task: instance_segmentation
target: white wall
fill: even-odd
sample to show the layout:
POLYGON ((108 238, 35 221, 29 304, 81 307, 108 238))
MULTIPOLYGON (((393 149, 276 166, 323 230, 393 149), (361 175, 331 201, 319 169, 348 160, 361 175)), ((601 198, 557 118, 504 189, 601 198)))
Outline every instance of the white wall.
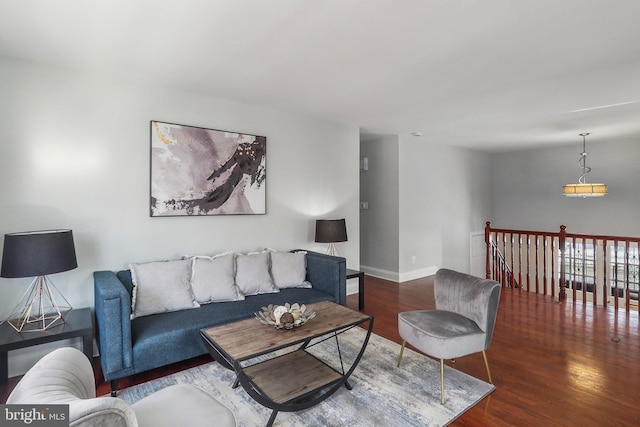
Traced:
MULTIPOLYGON (((73 271, 52 275, 52 279, 74 307, 93 306, 93 271, 123 269, 131 262, 178 258, 181 254, 214 253, 225 250, 247 251, 267 247, 278 249, 313 248, 323 251, 326 247, 313 243, 315 218, 346 218, 350 239, 339 245, 340 254, 346 257, 350 266, 359 267, 359 128, 293 114, 170 89, 157 82, 126 81, 68 71, 4 58, 0 59, 0 233, 55 228, 71 228, 74 233, 79 267, 73 271), (267 136, 267 214, 260 216, 228 216, 149 218, 149 123, 150 119, 267 136)), ((0 316, 6 317, 30 279, 0 279, 0 316)))
POLYGON ((388 135, 360 142, 360 158, 368 157, 368 171, 360 171, 360 200, 368 203, 368 209, 360 209, 361 226, 360 243, 362 269, 371 274, 384 278, 395 279, 399 270, 398 258, 399 246, 399 190, 398 135, 388 135))
POLYGON ((400 247, 399 260, 401 281, 434 274, 437 268, 444 267, 470 273, 470 233, 482 232, 486 219, 490 218, 491 192, 490 156, 483 152, 441 145, 411 136, 400 136, 400 247))
POLYGON ((491 156, 493 198, 491 223, 492 227, 557 232, 561 224, 567 226, 567 232, 640 237, 640 227, 637 214, 640 208, 640 170, 637 163, 640 158, 640 144, 636 141, 611 141, 592 143, 587 139, 588 164, 593 170, 587 177, 587 182, 603 182, 608 185, 609 194, 601 198, 568 198, 562 195, 562 185, 576 182, 582 172, 578 162, 582 148, 582 142, 578 137, 575 145, 551 148, 495 154, 491 156))

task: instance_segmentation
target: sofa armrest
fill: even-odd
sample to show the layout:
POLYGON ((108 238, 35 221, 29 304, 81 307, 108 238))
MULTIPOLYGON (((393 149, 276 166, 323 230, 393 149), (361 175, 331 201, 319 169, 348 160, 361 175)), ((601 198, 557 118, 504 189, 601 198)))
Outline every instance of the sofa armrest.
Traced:
POLYGON ((307 251, 307 280, 312 283, 313 287, 334 296, 336 302, 346 306, 346 259, 342 257, 331 256, 311 251, 307 251))
POLYGON ((96 271, 94 275, 94 291, 97 341, 99 346, 101 366, 105 380, 111 380, 123 377, 134 373, 131 331, 131 296, 113 271, 96 271))

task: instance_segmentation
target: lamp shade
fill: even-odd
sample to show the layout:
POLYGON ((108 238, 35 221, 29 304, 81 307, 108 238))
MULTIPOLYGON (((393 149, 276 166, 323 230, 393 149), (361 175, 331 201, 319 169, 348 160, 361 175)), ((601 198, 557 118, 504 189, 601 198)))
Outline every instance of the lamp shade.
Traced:
POLYGON ((575 184, 568 184, 564 186, 564 195, 570 197, 598 197, 606 195, 608 192, 607 185, 600 183, 579 183, 575 184))
POLYGON ((345 219, 339 219, 335 220, 316 220, 315 242, 322 243, 330 243, 343 242, 347 241, 347 235, 345 219))
POLYGON ((24 232, 5 234, 0 277, 13 278, 43 276, 50 274, 67 271, 77 267, 77 262, 72 232, 71 230, 47 230, 41 231, 24 232))

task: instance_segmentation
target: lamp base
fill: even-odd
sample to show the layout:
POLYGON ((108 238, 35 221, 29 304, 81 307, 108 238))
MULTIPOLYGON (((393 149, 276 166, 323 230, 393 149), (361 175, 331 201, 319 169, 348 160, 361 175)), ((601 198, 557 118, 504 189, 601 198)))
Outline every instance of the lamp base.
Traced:
POLYGON ((27 332, 44 331, 51 327, 61 325, 65 323, 62 312, 73 309, 69 303, 47 276, 38 276, 33 279, 31 284, 20 299, 6 320, 17 332, 27 332), (54 291, 63 299, 67 306, 62 306, 58 305, 54 291))
POLYGON ((338 256, 338 253, 335 247, 334 243, 329 243, 328 248, 327 246, 326 254, 329 255, 334 256, 338 256))

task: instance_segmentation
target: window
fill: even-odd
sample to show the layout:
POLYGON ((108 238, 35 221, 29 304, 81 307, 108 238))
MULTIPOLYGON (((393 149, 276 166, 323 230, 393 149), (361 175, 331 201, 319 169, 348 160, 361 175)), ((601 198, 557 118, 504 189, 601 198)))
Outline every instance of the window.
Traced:
MULTIPOLYGON (((628 246, 624 245, 609 246, 607 256, 606 278, 611 290, 611 296, 616 295, 621 298, 625 297, 625 292, 628 288, 629 299, 637 301, 640 290, 640 256, 638 246, 628 246)), ((565 273, 565 286, 570 289, 582 290, 583 284, 586 285, 587 292, 592 292, 598 280, 602 281, 603 276, 602 271, 597 272, 595 266, 602 265, 602 261, 596 258, 603 253, 601 243, 596 246, 589 244, 584 245, 580 242, 568 242, 565 247, 565 257, 564 261, 565 273)), ((563 262, 560 257, 559 262, 563 262)))
POLYGON ((587 292, 593 292, 595 280, 594 274, 595 272, 594 266, 596 261, 594 248, 593 244, 586 244, 583 249, 582 243, 572 242, 568 242, 565 246, 565 287, 573 289, 574 285, 576 290, 582 290, 583 283, 586 284, 587 292))
POLYGON ((637 301, 639 289, 639 268, 638 247, 629 247, 627 252, 627 246, 616 246, 611 248, 611 257, 610 261, 611 269, 610 283, 612 295, 616 295, 616 289, 618 297, 623 297, 628 284, 629 295, 630 299, 637 301))

